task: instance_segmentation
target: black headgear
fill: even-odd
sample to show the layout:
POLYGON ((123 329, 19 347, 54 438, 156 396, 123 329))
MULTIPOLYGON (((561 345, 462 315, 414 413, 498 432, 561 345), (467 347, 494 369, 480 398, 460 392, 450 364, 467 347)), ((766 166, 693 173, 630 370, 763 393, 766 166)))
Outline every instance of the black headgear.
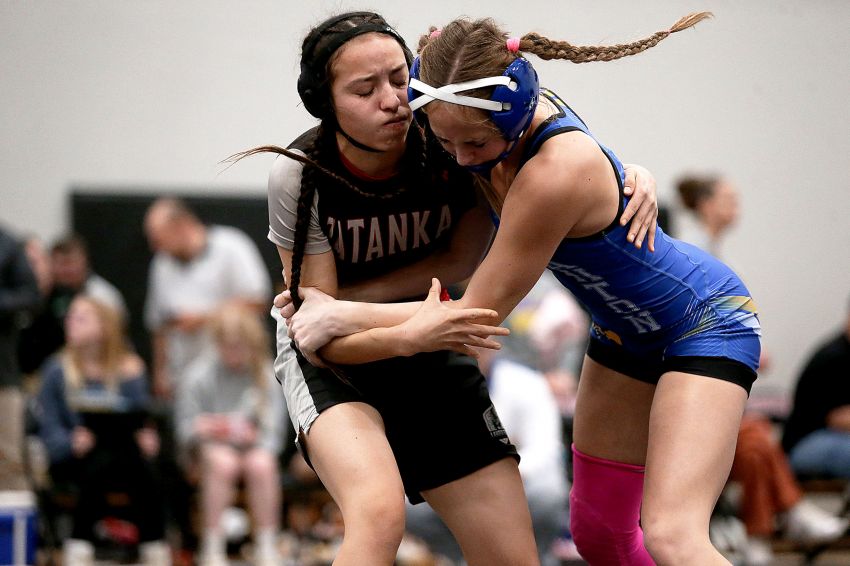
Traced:
POLYGON ((362 34, 374 32, 386 34, 396 39, 403 51, 409 68, 414 57, 402 38, 395 29, 383 22, 383 18, 374 12, 350 12, 330 18, 312 30, 303 42, 299 77, 297 85, 298 91, 305 107, 310 114, 320 119, 329 118, 333 113, 330 91, 328 87, 329 83, 326 71, 327 64, 334 52, 351 39, 362 34), (383 23, 367 21, 360 23, 351 23, 349 28, 338 32, 328 32, 329 29, 345 21, 358 18, 378 20, 383 23), (319 42, 329 37, 329 39, 319 48, 319 42))

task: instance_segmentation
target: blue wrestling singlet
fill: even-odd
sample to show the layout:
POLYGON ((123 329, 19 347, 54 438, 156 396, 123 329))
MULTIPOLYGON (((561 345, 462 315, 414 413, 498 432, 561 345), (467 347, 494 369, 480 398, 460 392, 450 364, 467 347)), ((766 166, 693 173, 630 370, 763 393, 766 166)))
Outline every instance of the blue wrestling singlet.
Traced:
MULTIPOLYGON (((703 250, 670 237, 658 228, 655 234, 655 252, 637 248, 627 240, 628 227, 619 226, 618 219, 629 199, 623 196, 616 219, 604 231, 588 237, 564 239, 547 266, 565 287, 589 310, 593 322, 589 355, 604 365, 608 355, 599 359, 592 354, 601 348, 645 366, 635 371, 630 370, 633 364, 625 363, 612 369, 649 381, 657 381, 660 372, 676 369, 687 371, 687 366, 669 367, 670 359, 724 358, 745 365, 744 372, 751 373, 750 383, 741 385, 749 389, 758 366, 760 326, 755 305, 742 281, 730 268, 703 250)), ((542 88, 540 94, 561 110, 541 124, 528 140, 520 167, 533 157, 547 139, 564 132, 581 131, 595 140, 581 119, 554 93, 542 88)), ((616 172, 621 197, 624 184, 624 168, 611 150, 599 144, 616 172)), ((727 379, 715 370, 697 370, 692 372, 727 379)))

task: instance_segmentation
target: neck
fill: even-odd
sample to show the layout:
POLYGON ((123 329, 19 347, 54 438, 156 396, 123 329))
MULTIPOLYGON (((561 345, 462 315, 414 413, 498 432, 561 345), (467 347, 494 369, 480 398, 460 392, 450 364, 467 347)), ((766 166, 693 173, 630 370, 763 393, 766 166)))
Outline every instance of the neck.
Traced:
POLYGON ((403 143, 398 146, 379 153, 370 152, 359 149, 337 131, 336 136, 338 149, 351 164, 361 171, 372 177, 388 177, 398 172, 400 168, 400 163, 406 147, 403 143))
POLYGON ((711 240, 716 242, 720 239, 724 231, 724 226, 711 220, 710 218, 702 217, 702 223, 711 240))

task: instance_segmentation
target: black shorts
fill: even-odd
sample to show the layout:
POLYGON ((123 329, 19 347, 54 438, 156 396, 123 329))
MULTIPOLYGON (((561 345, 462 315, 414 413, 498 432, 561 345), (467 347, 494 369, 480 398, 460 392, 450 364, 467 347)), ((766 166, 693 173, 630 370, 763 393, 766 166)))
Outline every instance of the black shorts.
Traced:
MULTIPOLYGON (((364 402, 375 408, 383 419, 388 440, 396 459, 408 499, 415 504, 423 501, 420 491, 435 488, 465 476, 506 457, 519 458, 516 448, 510 442, 490 399, 485 380, 473 358, 449 352, 435 352, 342 368, 345 380, 326 369, 315 368, 298 356, 299 364, 305 385, 296 399, 286 399, 303 407, 288 407, 298 413, 316 415, 308 422, 301 422, 299 436, 322 411, 343 402, 364 402), (312 405, 316 410, 304 411, 303 404, 312 405)), ((298 379, 290 374, 286 379, 298 379)))
POLYGON ((660 353, 656 356, 635 354, 620 346, 604 342, 592 336, 588 343, 587 356, 601 365, 635 379, 655 385, 664 373, 674 371, 705 376, 732 382, 744 388, 748 395, 757 376, 756 372, 743 362, 725 357, 703 356, 675 356, 663 357, 660 353))

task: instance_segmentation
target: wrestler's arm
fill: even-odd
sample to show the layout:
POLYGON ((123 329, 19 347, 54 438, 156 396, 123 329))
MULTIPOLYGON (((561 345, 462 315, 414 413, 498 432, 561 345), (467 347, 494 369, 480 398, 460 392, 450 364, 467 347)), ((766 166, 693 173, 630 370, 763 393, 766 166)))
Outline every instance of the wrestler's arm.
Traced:
POLYGON ((558 143, 546 143, 535 157, 520 171, 507 194, 502 210, 498 232, 490 250, 470 281, 463 298, 452 303, 453 308, 491 308, 499 313, 499 321, 504 320, 542 275, 557 248, 567 235, 588 235, 610 223, 610 215, 617 207, 616 192, 611 189, 616 182, 609 162, 591 139, 577 132, 558 136, 558 143))
MULTIPOLYGON (((485 324, 496 317, 496 313, 485 309, 446 309, 440 305, 440 286, 434 279, 427 299, 421 303, 409 304, 416 307, 416 323, 412 326, 406 322, 395 325, 381 326, 340 338, 333 339, 319 350, 317 358, 315 351, 298 341, 299 348, 312 364, 321 365, 325 362, 337 364, 360 364, 400 356, 408 356, 422 351, 451 350, 474 356, 478 355, 470 346, 498 349, 500 345, 488 337, 494 334, 505 334, 506 330, 485 324), (423 347, 417 333, 410 331, 420 327, 424 322, 434 328, 427 346, 423 347), (439 317, 439 322, 427 322, 429 315, 439 317)), ((336 272, 333 252, 305 255, 301 268, 301 286, 309 293, 318 290, 330 297, 336 292, 336 272)), ((286 275, 291 273, 292 252, 278 246, 278 252, 286 275)))

